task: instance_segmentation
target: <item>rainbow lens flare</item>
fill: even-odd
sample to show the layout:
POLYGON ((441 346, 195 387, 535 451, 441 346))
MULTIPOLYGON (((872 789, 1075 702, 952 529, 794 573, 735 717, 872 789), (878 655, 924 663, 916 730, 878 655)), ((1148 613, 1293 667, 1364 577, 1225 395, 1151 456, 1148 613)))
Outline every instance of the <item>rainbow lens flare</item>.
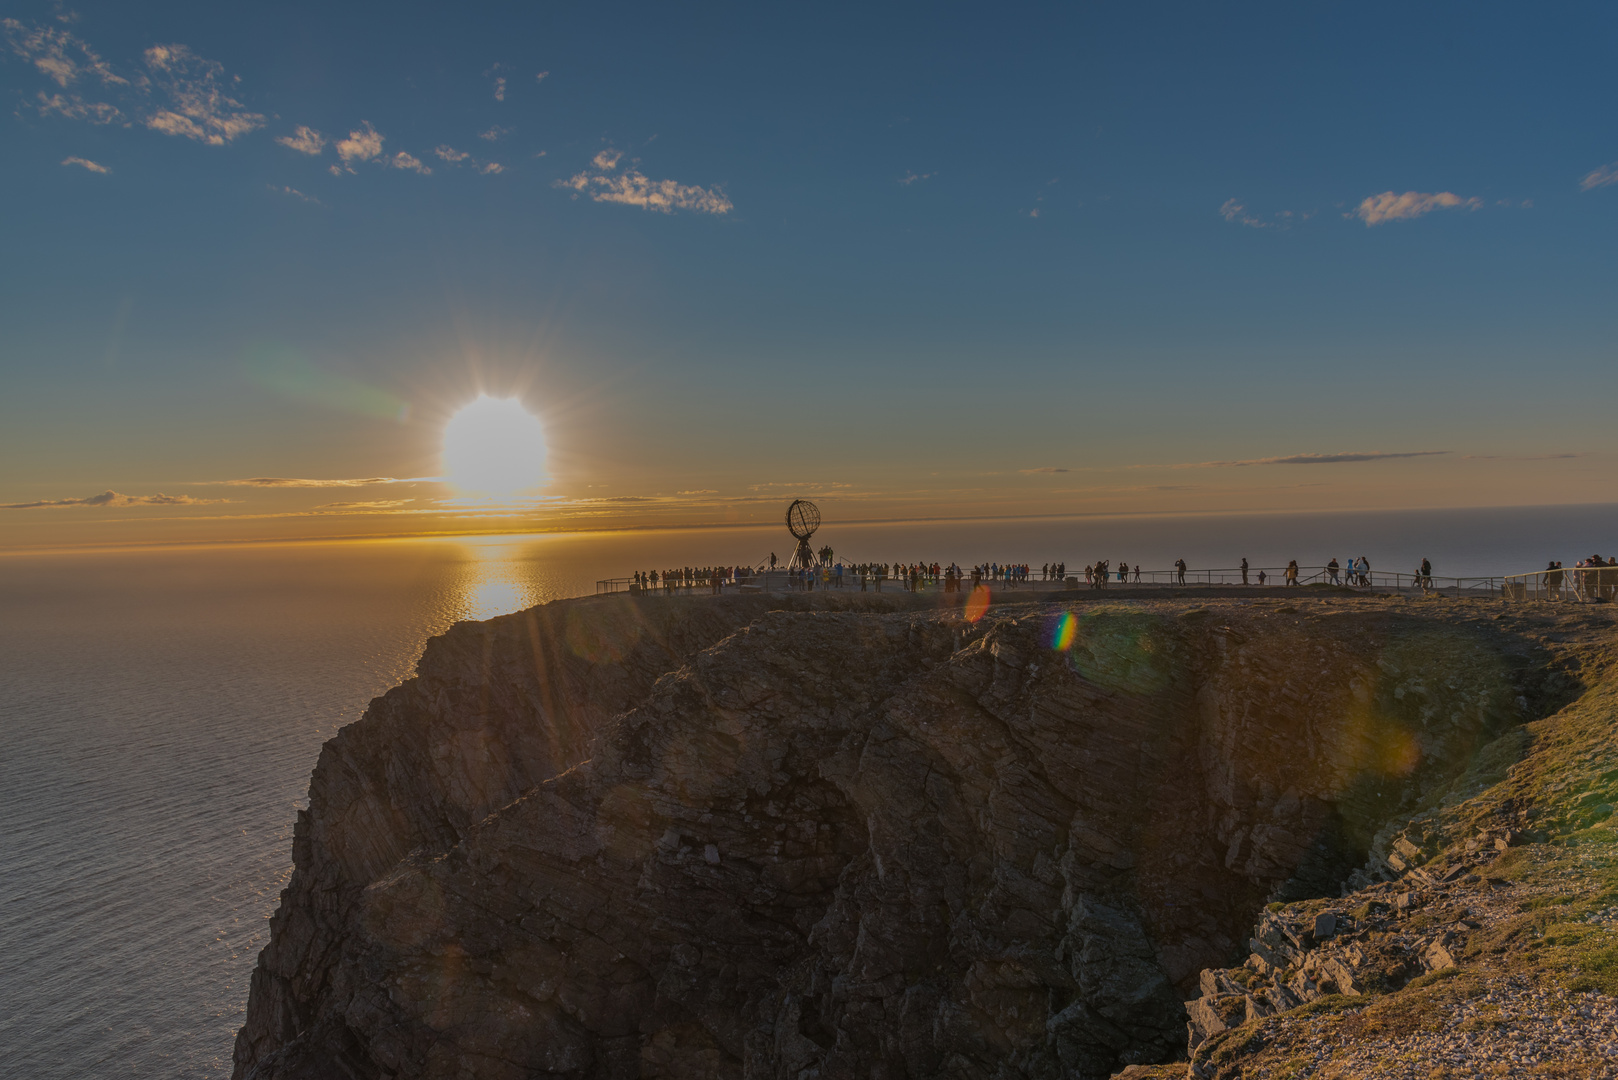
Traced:
POLYGON ((964 616, 970 623, 975 623, 981 619, 987 611, 990 605, 990 589, 985 585, 978 585, 972 592, 966 602, 964 609, 964 616))
POLYGON ((1054 625, 1051 642, 1051 646, 1055 651, 1064 652, 1071 648, 1076 638, 1078 627, 1078 620, 1072 612, 1064 612, 1054 625))

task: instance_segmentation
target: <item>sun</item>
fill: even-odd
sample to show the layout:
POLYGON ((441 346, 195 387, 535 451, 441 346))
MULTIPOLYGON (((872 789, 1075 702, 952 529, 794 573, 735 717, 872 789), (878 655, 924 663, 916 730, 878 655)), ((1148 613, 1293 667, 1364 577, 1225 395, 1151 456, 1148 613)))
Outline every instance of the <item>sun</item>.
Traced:
POLYGON ((546 480, 546 447, 542 423, 515 398, 500 399, 482 395, 453 414, 444 430, 443 465, 446 478, 464 492, 507 496, 542 485, 546 480))

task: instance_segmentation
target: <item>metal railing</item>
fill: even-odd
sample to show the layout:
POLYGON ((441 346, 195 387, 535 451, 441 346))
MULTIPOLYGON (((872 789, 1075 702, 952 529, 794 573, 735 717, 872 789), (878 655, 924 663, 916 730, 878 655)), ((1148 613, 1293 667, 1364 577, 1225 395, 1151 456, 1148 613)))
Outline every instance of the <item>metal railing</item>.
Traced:
MULTIPOLYGON (((659 579, 655 584, 638 582, 633 576, 602 579, 596 581, 596 594, 635 593, 681 595, 692 595, 711 591, 710 578, 703 576, 691 578, 664 576, 660 573, 659 579)), ((766 580, 770 575, 766 573, 737 573, 723 579, 723 588, 730 589, 737 587, 757 587, 768 588, 766 580)), ((775 571, 777 578, 785 578, 785 571, 775 571)))
MULTIPOLYGON (((1102 589, 1147 585, 1163 587, 1222 586, 1333 586, 1363 592, 1430 594, 1453 596, 1498 596, 1505 579, 1503 575, 1452 577, 1372 570, 1361 573, 1340 568, 1334 573, 1326 566, 1299 566, 1296 580, 1288 581, 1286 567, 1249 567, 1245 572, 1240 568, 1189 569, 1182 574, 1175 570, 1130 570, 1127 581, 1119 580, 1117 570, 1109 570, 1109 579, 1101 585, 1102 589)), ((1084 588, 1091 583, 1080 577, 1078 587, 1084 588)))
POLYGON ((1506 600, 1590 603, 1613 602, 1618 596, 1618 567, 1617 566, 1556 568, 1505 576, 1503 590, 1506 600))
MULTIPOLYGON (((1135 588, 1226 587, 1287 586, 1286 567, 1250 567, 1244 572, 1240 567, 1187 570, 1183 575, 1175 570, 1132 570, 1122 581, 1115 569, 1109 569, 1104 581, 1093 582, 1070 570, 1065 580, 1041 576, 1037 569, 1026 579, 983 578, 983 583, 993 588, 1036 591, 1135 588)), ((1508 582, 1533 575, 1451 577, 1371 570, 1363 574, 1339 569, 1335 575, 1325 566, 1299 566, 1296 586, 1337 587, 1359 592, 1494 597, 1510 592, 1508 582)), ((638 585, 633 576, 597 580, 596 594, 644 591, 650 594, 691 594, 711 588, 707 579, 662 578, 655 584, 638 585)), ((801 582, 789 571, 779 569, 728 578, 723 587, 746 586, 776 592, 797 588, 801 582)), ((847 565, 840 580, 829 571, 816 571, 814 588, 860 588, 861 574, 847 565)), ((906 589, 909 581, 904 576, 866 574, 866 588, 906 589)), ((917 590, 934 591, 943 589, 943 579, 922 579, 917 590)), ((971 587, 971 572, 963 573, 962 587, 971 587)), ((1614 569, 1613 583, 1618 585, 1618 569, 1614 569)))
MULTIPOLYGON (((1104 581, 1087 581, 1082 572, 1067 571, 1066 580, 1044 577, 1036 569, 1029 578, 1014 582, 997 578, 984 578, 983 584, 1013 593, 1064 591, 1103 591, 1140 588, 1248 587, 1332 587, 1364 593, 1490 598, 1525 601, 1555 601, 1593 603, 1618 601, 1618 566, 1553 569, 1506 575, 1455 577, 1372 570, 1362 573, 1339 569, 1335 575, 1325 566, 1300 566, 1294 583, 1287 580, 1285 567, 1214 568, 1187 570, 1131 570, 1123 581, 1111 567, 1104 581)), ((689 595, 705 593, 711 588, 707 577, 662 579, 655 584, 638 584, 633 576, 597 580, 596 594, 643 592, 653 595, 689 595)), ((804 583, 790 571, 781 569, 730 576, 723 583, 725 591, 739 587, 774 592, 799 589, 804 583)), ((840 579, 827 570, 814 572, 813 589, 861 589, 861 574, 847 564, 840 579)), ((868 591, 909 589, 905 576, 866 574, 864 583, 868 591)), ((923 578, 916 591, 943 591, 944 580, 923 578)), ((971 572, 964 572, 961 589, 971 589, 971 572)))

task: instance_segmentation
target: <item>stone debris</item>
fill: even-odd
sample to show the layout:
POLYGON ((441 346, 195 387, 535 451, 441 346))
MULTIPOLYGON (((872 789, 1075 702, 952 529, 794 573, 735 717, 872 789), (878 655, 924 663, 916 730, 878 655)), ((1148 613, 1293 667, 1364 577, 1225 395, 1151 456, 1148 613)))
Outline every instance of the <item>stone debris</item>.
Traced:
MULTIPOLYGON (((1290 1064, 1286 1076, 1300 1080, 1313 1077, 1364 1080, 1420 1080, 1530 1075, 1618 1078, 1618 999, 1596 994, 1537 989, 1519 978, 1496 981, 1486 993, 1470 1001, 1441 1007, 1426 1030, 1397 1035, 1371 1035, 1344 1041, 1337 1029, 1355 1013, 1341 1012, 1330 1018, 1308 1018, 1284 1026, 1278 1021, 1258 1028, 1254 1035, 1290 1064)), ((1183 1074, 1190 1080, 1206 1080, 1235 1075, 1194 1059, 1183 1074)))

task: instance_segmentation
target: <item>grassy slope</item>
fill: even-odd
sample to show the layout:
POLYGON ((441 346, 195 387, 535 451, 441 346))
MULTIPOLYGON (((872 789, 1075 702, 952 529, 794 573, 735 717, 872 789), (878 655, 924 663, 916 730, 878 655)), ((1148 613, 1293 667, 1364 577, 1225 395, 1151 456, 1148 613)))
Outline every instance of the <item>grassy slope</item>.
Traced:
MULTIPOLYGON (((1404 1059, 1368 1060, 1354 1049, 1372 1039, 1380 1047, 1426 1033, 1457 1043, 1457 1035, 1507 1023, 1486 999, 1508 984, 1513 995, 1566 999, 1566 993, 1592 992, 1618 998, 1618 729, 1618 667, 1612 647, 1589 643, 1563 651, 1562 662, 1588 688, 1577 700, 1554 715, 1511 731, 1481 750, 1466 774, 1435 797, 1422 815, 1442 829, 1442 849, 1424 865, 1430 870, 1469 860, 1477 877, 1429 891, 1431 903, 1409 916, 1398 929, 1416 932, 1468 916, 1480 925, 1463 928, 1463 940, 1453 951, 1459 966, 1419 976, 1394 992, 1322 998, 1284 1014, 1254 1021, 1211 1038, 1194 1056, 1204 1075, 1221 1078, 1526 1075, 1577 1078, 1614 1076, 1614 1064, 1584 1059, 1507 1065, 1480 1060, 1471 1067, 1442 1066, 1404 1059), (1481 829, 1522 829, 1524 842, 1501 853, 1476 843, 1481 829)), ((1374 899, 1388 899, 1388 884, 1335 900, 1316 900, 1285 906, 1299 912, 1331 907, 1353 910, 1374 899)), ((1140 1068, 1132 1077, 1184 1077, 1186 1064, 1140 1068)), ((1419 876, 1407 876, 1397 887, 1424 886, 1419 876)), ((1558 1007, 1547 1004, 1546 1025, 1558 1007)))

